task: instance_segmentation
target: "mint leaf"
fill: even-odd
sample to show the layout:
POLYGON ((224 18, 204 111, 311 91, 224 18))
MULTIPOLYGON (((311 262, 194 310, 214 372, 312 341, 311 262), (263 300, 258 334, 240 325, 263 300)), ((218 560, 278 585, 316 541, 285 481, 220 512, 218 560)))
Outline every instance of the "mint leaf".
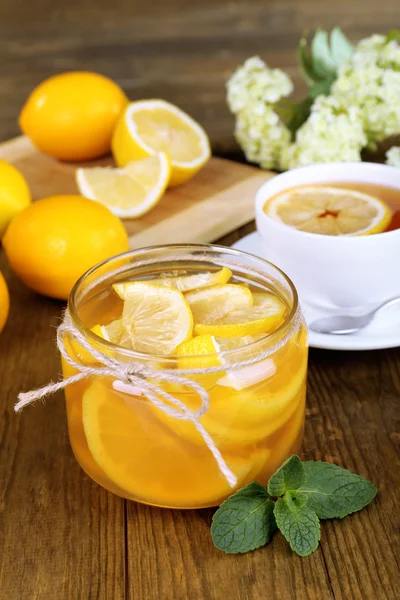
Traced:
POLYGON ((337 67, 331 55, 331 52, 328 41, 328 35, 326 31, 322 30, 317 30, 311 43, 311 53, 314 71, 323 79, 336 76, 337 67))
POLYGON ((330 36, 331 54, 332 59, 335 64, 337 68, 344 62, 350 59, 354 51, 354 49, 352 45, 342 31, 340 27, 335 27, 332 31, 330 36))
POLYGON ((211 530, 212 539, 215 546, 227 553, 241 553, 256 549, 267 543, 276 529, 275 521, 273 512, 274 506, 265 487, 254 482, 249 484, 228 498, 219 508, 213 516, 211 530))
POLYGON ((342 518, 352 513, 360 510, 372 501, 377 492, 376 487, 370 481, 343 468, 326 462, 308 461, 303 464, 306 478, 304 483, 297 491, 308 498, 308 507, 313 508, 320 519, 337 518, 342 518))
POLYGON ((295 490, 302 486, 305 481, 305 473, 303 465, 300 459, 297 455, 292 455, 289 459, 288 458, 270 479, 268 485, 268 493, 272 496, 282 496, 287 490, 295 490))
POLYGON ((318 546, 320 538, 320 525, 318 517, 316 513, 312 508, 308 506, 306 497, 296 491, 294 492, 287 492, 283 498, 279 498, 275 504, 274 513, 276 524, 288 542, 293 551, 303 557, 312 553, 318 546))

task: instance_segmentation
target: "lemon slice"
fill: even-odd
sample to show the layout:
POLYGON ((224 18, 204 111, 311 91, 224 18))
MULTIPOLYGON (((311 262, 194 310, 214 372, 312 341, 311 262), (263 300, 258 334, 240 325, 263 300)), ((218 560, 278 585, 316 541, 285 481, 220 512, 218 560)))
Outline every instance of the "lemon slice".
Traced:
POLYGON ((354 190, 319 185, 301 187, 283 192, 270 199, 264 206, 264 212, 274 219, 301 231, 327 235, 365 235, 383 232, 389 224, 391 219, 391 212, 388 206, 378 198, 365 193, 354 190))
MULTIPOLYGON (((228 282, 232 275, 232 273, 228 268, 224 267, 222 269, 214 273, 210 272, 184 276, 170 276, 162 277, 152 280, 145 280, 149 283, 177 289, 182 292, 187 292, 195 289, 199 289, 219 284, 224 284, 228 282)), ((118 284, 113 284, 113 289, 123 301, 124 300, 133 282, 125 282, 118 284)))
MULTIPOLYGON (((118 486, 126 496, 148 503, 170 507, 192 508, 219 504, 232 490, 220 472, 217 463, 203 441, 200 446, 188 445, 188 441, 179 437, 173 429, 165 426, 167 421, 179 425, 180 421, 168 416, 148 403, 112 389, 99 380, 90 385, 82 397, 82 419, 87 443, 93 459, 113 484, 118 486), (156 415, 162 416, 161 422, 156 415)), ((248 450, 239 456, 225 452, 223 457, 238 479, 237 487, 252 480, 265 463, 271 450, 261 448, 256 450, 248 450)))
POLYGON ((143 282, 134 282, 131 286, 125 300, 122 315, 122 322, 125 330, 129 336, 133 350, 150 354, 158 354, 167 355, 172 353, 178 345, 192 337, 193 323, 192 313, 186 300, 182 293, 175 289, 143 282))
POLYGON ((259 334, 267 334, 274 330, 281 324, 287 307, 278 297, 273 294, 267 293, 258 293, 253 295, 253 306, 230 310, 221 316, 207 322, 205 318, 201 321, 195 319, 195 335, 207 334, 223 338, 233 338, 247 336, 255 336, 259 334))
POLYGON ((160 152, 142 160, 130 162, 122 169, 107 167, 79 168, 76 172, 76 180, 80 193, 89 199, 98 201, 108 207, 113 213, 122 218, 137 218, 152 209, 162 197, 168 185, 170 179, 171 169, 168 157, 165 153, 160 152))
POLYGON ((133 160, 146 157, 158 152, 165 152, 170 158, 172 170, 170 186, 178 185, 190 179, 210 158, 210 147, 208 137, 200 125, 184 112, 174 105, 162 100, 146 100, 131 103, 117 122, 112 141, 112 151, 118 166, 123 167, 133 160))
MULTIPOLYGON (((226 316, 232 311, 252 308, 253 302, 253 297, 251 292, 246 286, 238 284, 226 284, 224 285, 219 285, 196 291, 188 292, 185 296, 192 311, 195 324, 202 324, 207 325, 219 320, 226 316)), ((198 334, 205 333, 212 333, 208 331, 203 332, 199 331, 198 334)))

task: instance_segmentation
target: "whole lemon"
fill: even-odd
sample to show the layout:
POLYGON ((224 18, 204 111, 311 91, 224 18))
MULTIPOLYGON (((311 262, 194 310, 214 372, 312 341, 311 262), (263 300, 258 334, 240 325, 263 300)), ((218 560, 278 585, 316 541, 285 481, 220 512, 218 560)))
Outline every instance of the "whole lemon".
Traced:
POLYGON ((66 300, 75 281, 88 269, 104 259, 128 250, 128 238, 122 222, 102 204, 77 195, 63 195, 50 197, 34 202, 12 220, 3 239, 3 245, 11 266, 23 282, 32 289, 44 295, 66 300))
POLYGON ((43 82, 32 91, 21 112, 19 122, 22 130, 39 150, 56 158, 69 161, 94 159, 110 152, 113 129, 118 118, 128 103, 126 95, 117 84, 105 76, 95 73, 78 71, 65 73, 51 77, 43 82))
POLYGON ((0 159, 0 238, 2 237, 9 223, 13 217, 31 203, 31 194, 27 183, 23 175, 12 165, 0 159))
POLYGON ((8 316, 9 310, 9 297, 8 288, 3 276, 0 271, 0 333, 4 326, 8 316))

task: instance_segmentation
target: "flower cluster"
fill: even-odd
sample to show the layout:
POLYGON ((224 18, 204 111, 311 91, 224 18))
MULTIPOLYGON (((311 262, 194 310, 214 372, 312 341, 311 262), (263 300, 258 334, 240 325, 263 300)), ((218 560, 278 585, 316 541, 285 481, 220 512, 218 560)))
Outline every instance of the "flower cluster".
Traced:
POLYGON ((290 143, 291 134, 274 109, 274 103, 291 94, 293 87, 291 80, 284 72, 278 69, 271 69, 258 57, 254 57, 247 60, 242 67, 238 68, 227 83, 227 98, 229 107, 236 116, 235 136, 245 153, 247 160, 257 163, 264 168, 279 168, 281 151, 290 143))
POLYGON ((400 147, 396 146, 398 147, 393 147, 389 150, 387 151, 386 156, 386 163, 391 166, 400 168, 400 147))
POLYGON ((320 162, 349 161, 361 161, 360 152, 366 144, 366 137, 364 133, 360 116, 360 108, 353 106, 345 110, 333 96, 319 96, 312 106, 310 116, 297 132, 295 142, 284 148, 281 157, 281 168, 284 170, 320 162))
MULTIPOLYGON (((232 76, 227 84, 227 98, 230 109, 236 116, 235 136, 245 153, 247 159, 263 167, 283 170, 319 162, 342 161, 360 161, 363 148, 376 149, 376 144, 389 137, 400 134, 400 45, 392 36, 374 35, 359 42, 351 55, 351 45, 347 42, 350 52, 337 69, 337 76, 328 95, 319 95, 313 102, 309 116, 296 132, 293 141, 289 129, 281 118, 283 111, 278 102, 291 94, 293 86, 289 77, 280 69, 271 69, 258 57, 249 58, 232 76)), ((387 153, 388 164, 400 166, 400 149, 396 148, 387 153)), ((328 92, 331 82, 324 91, 328 92)))
POLYGON ((339 68, 338 77, 331 89, 331 94, 345 107, 356 105, 360 109, 363 128, 366 134, 368 145, 373 148, 377 142, 400 132, 400 47, 396 40, 387 42, 385 36, 375 35, 359 42, 351 59, 339 68))

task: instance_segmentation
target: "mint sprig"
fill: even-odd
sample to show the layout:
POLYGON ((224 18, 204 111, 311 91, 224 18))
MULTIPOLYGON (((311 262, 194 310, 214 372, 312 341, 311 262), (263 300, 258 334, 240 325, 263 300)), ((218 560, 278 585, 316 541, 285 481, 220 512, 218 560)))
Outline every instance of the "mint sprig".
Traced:
POLYGON ((249 484, 228 498, 215 513, 212 522, 211 531, 212 539, 216 547, 228 553, 241 553, 256 549, 268 543, 278 527, 293 549, 299 556, 307 556, 317 548, 320 540, 320 519, 341 518, 360 510, 372 501, 377 491, 375 486, 364 478, 338 466, 324 462, 312 461, 302 462, 298 456, 292 455, 277 471, 270 479, 267 488, 256 482, 249 484))

